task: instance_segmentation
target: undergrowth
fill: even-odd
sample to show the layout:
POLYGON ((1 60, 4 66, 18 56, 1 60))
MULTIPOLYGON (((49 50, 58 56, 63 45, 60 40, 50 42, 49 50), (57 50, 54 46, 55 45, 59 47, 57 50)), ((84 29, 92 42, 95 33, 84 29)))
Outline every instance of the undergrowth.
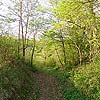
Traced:
POLYGON ((17 61, 12 64, 9 64, 8 66, 8 64, 0 68, 0 100, 28 100, 29 97, 30 99, 31 100, 37 100, 35 99, 37 94, 36 92, 37 88, 36 89, 34 82, 35 84, 34 75, 31 67, 27 66, 27 65, 17 61))

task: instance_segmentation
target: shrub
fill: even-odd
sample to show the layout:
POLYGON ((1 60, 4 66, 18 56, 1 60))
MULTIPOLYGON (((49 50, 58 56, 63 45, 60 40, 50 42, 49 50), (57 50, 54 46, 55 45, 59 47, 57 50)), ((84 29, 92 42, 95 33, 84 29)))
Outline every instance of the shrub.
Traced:
POLYGON ((73 80, 76 87, 83 91, 84 94, 90 98, 90 100, 100 100, 100 62, 98 61, 94 62, 96 63, 89 64, 85 66, 80 66, 82 67, 75 69, 77 70, 74 70, 72 75, 71 80, 73 80))

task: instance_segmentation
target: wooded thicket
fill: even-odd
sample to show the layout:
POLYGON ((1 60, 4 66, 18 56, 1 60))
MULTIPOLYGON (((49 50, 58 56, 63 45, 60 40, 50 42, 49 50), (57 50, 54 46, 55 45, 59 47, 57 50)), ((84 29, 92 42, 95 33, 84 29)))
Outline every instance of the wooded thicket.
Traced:
MULTIPOLYGON (((23 63, 28 62, 31 67, 36 66, 40 69, 49 69, 58 71, 62 71, 62 73, 66 73, 68 78, 72 81, 75 87, 82 91, 84 95, 88 97, 90 99, 83 98, 82 96, 80 100, 100 100, 100 71, 99 73, 100 66, 99 68, 100 60, 99 56, 100 46, 100 1, 98 0, 50 0, 48 6, 44 6, 37 0, 12 0, 10 1, 11 5, 7 5, 6 3, 1 2, 1 8, 6 5, 8 11, 7 11, 6 15, 4 15, 0 14, 0 68, 10 63, 12 63, 16 60, 21 60, 23 63)), ((65 97, 70 99, 68 100, 79 100, 75 98, 76 91, 73 97, 68 95, 67 95, 65 91, 65 97)), ((66 85, 64 85, 65 87, 66 89, 66 85)))

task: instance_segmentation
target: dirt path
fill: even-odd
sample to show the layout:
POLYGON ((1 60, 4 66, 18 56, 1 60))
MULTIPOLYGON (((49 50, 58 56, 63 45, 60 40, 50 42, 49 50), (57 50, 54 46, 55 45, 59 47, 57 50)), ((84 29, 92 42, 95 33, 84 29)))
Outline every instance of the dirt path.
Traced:
POLYGON ((57 79, 52 76, 41 72, 41 73, 36 74, 35 76, 36 84, 38 87, 40 95, 40 98, 37 100, 67 100, 65 99, 64 99, 63 95, 62 97, 61 89, 58 83, 57 79))

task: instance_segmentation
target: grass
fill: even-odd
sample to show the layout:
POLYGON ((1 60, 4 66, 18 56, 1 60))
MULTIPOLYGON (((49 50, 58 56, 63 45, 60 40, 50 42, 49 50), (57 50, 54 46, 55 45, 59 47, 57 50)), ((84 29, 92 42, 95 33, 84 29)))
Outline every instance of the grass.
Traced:
MULTIPOLYGON (((39 90, 37 85, 35 84, 34 71, 38 73, 42 71, 46 73, 54 76, 58 79, 59 83, 60 86, 64 96, 66 99, 67 100, 99 100, 99 92, 95 90, 96 91, 95 94, 92 94, 88 95, 85 93, 83 88, 85 87, 86 83, 85 81, 88 77, 92 79, 94 77, 96 77, 97 80, 96 82, 94 80, 93 83, 93 90, 95 85, 98 89, 99 91, 99 84, 97 87, 97 81, 99 82, 98 75, 100 75, 99 69, 100 61, 96 61, 94 65, 91 68, 91 64, 87 64, 86 66, 82 66, 78 68, 73 69, 72 71, 65 71, 61 71, 53 67, 41 67, 43 68, 33 66, 33 68, 28 66, 30 65, 27 63, 22 64, 20 61, 17 61, 12 64, 6 65, 0 68, 0 99, 3 100, 8 100, 9 98, 13 100, 13 99, 20 100, 28 100, 26 99, 31 98, 31 100, 38 100, 40 96, 39 90), (80 84, 77 82, 84 82, 83 86, 80 84), (96 97, 91 98, 92 96, 90 95, 94 95, 96 97), (78 75, 80 77, 74 77, 78 75), (83 81, 81 79, 82 77, 83 81), (82 76, 80 75, 83 74, 82 76), (82 88, 80 87, 82 86, 82 88), (73 71, 74 70, 74 73, 73 71), (84 77, 86 78, 83 78, 84 77)), ((89 85, 89 89, 87 88, 86 87, 86 91, 90 89, 91 91, 91 87, 89 85)))
POLYGON ((69 70, 69 72, 65 71, 61 71, 51 67, 48 68, 44 67, 44 69, 40 69, 39 67, 39 70, 41 70, 56 77, 58 80, 60 84, 58 85, 60 85, 63 92, 63 94, 66 99, 67 100, 90 100, 92 99, 88 99, 90 98, 86 96, 81 90, 76 87, 75 86, 73 81, 71 80, 70 79, 71 75, 70 77, 71 73, 69 70))
MULTIPOLYGON (((24 65, 20 62, 15 62, 12 64, 6 65, 0 68, 0 100, 10 100, 8 99, 12 100, 10 99, 14 100, 12 99, 21 100, 27 100, 28 96, 29 97, 33 95, 30 95, 38 89, 36 88, 34 82, 35 84, 34 75, 30 67, 27 67, 24 63, 24 65)), ((31 97, 31 98, 35 98, 33 97, 35 96, 31 97)))

